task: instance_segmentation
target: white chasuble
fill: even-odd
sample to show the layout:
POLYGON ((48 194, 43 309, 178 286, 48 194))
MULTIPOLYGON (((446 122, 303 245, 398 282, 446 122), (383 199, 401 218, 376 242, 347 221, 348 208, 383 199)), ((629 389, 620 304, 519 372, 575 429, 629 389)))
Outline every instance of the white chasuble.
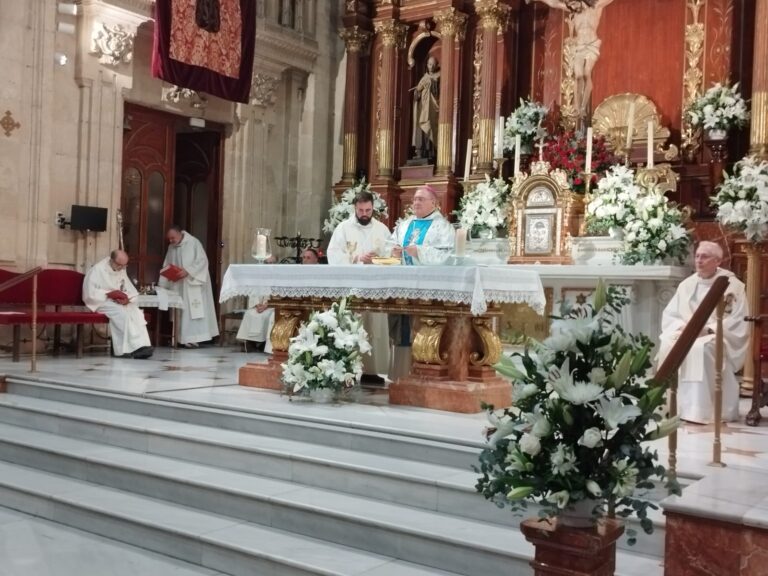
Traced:
MULTIPOLYGON (((743 320, 748 313, 744 284, 729 271, 719 269, 712 278, 704 279, 695 274, 683 281, 663 312, 658 363, 662 361, 671 350, 677 339, 717 277, 724 276, 729 277, 729 286, 725 295, 728 302, 723 320, 724 362, 722 377, 723 400, 722 415, 724 421, 738 420, 739 387, 735 375, 743 366, 749 347, 749 325, 743 320)), ((705 334, 698 337, 680 368, 678 379, 678 413, 683 420, 701 423, 711 423, 714 417, 715 363, 715 346, 716 314, 712 313, 704 329, 705 334)))
POLYGON ((152 345, 146 327, 146 321, 142 311, 135 302, 138 292, 129 279, 125 270, 113 270, 108 256, 94 265, 85 275, 82 291, 83 302, 92 311, 106 314, 109 320, 113 352, 118 356, 131 353, 140 348, 152 345), (125 305, 119 304, 109 299, 107 293, 114 290, 119 290, 125 293, 132 301, 125 305))
POLYGON ((163 266, 173 264, 186 270, 188 276, 176 282, 172 282, 161 275, 159 282, 160 286, 178 292, 185 303, 181 310, 181 320, 179 330, 179 344, 204 342, 210 340, 219 334, 216 314, 208 266, 208 260, 201 242, 184 230, 179 245, 169 245, 163 266))
MULTIPOLYGON (((390 235, 388 228, 378 220, 374 219, 367 225, 361 225, 354 215, 335 228, 327 250, 328 261, 330 265, 362 264, 358 259, 363 255, 372 252, 379 254, 383 254, 390 235)), ((363 373, 368 374, 387 374, 389 367, 390 348, 388 319, 386 313, 362 313, 363 326, 368 334, 372 349, 371 354, 363 356, 363 373)))

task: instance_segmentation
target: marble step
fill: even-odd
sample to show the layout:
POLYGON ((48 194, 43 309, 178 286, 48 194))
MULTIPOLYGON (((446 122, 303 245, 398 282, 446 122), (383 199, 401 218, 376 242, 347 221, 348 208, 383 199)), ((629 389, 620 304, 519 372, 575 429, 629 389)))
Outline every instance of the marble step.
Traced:
MULTIPOLYGON (((161 472, 169 467, 164 457, 186 460, 176 465, 187 470, 193 463, 231 469, 235 489, 248 482, 239 479, 235 471, 258 474, 267 494, 289 483, 373 498, 382 504, 393 503, 453 516, 458 519, 479 520, 517 530, 521 517, 488 503, 473 490, 476 473, 386 457, 327 448, 318 453, 317 448, 297 443, 194 426, 27 397, 0 394, 0 421, 49 432, 0 426, 0 457, 20 464, 38 467, 104 483, 113 476, 119 476, 114 486, 120 488, 143 485, 150 470, 142 470, 143 463, 157 461, 161 472), (116 449, 105 448, 105 443, 138 451, 130 453, 127 466, 119 474, 108 468, 115 465, 116 449), (101 464, 93 453, 111 449, 104 465, 106 470, 91 472, 101 464), (99 473, 99 478, 81 476, 87 473, 99 473), (261 449, 254 447, 264 442, 270 445, 261 449), (182 438, 181 444, 172 443, 172 438, 182 438), (222 458, 224 451, 232 452, 228 457, 222 458), (72 460, 83 457, 83 464, 72 460), (187 438, 198 438, 194 443, 187 438)), ((631 552, 662 557, 664 547, 664 524, 659 514, 655 534, 639 538, 637 546, 628 548, 631 552)), ((141 492, 174 498, 175 488, 155 479, 160 485, 146 488, 141 492)), ((533 506, 525 515, 536 516, 537 509, 533 506)), ((626 539, 621 539, 618 546, 627 548, 626 539)))
POLYGON ((301 442, 189 424, 23 396, 9 393, 0 395, 0 422, 50 433, 138 451, 246 473, 359 495, 376 494, 380 500, 482 519, 491 516, 504 524, 508 521, 505 514, 481 499, 473 489, 476 474, 471 471, 346 449, 318 446, 301 442))
MULTIPOLYGON (((231 517, 204 512, 146 497, 20 466, 0 462, 0 498, 6 507, 116 540, 234 576, 268 575, 273 576, 449 576, 457 573, 413 564, 394 558, 283 531, 278 529, 245 522, 231 517)), ((530 571, 513 572, 527 575, 530 571)))
POLYGON ((97 575, 124 576, 148 575, 177 576, 227 576, 223 573, 191 564, 159 554, 14 510, 0 507, 0 534, 2 566, 0 573, 4 576, 89 576, 97 575))
POLYGON ((477 442, 469 442, 453 438, 449 440, 444 437, 427 433, 418 434, 400 429, 373 426, 300 414, 287 414, 273 411, 221 409, 217 406, 152 398, 137 394, 107 392, 91 388, 45 382, 33 376, 12 375, 7 378, 9 392, 16 394, 145 416, 267 436, 326 446, 349 449, 446 466, 468 469, 477 462, 477 452, 482 449, 479 432, 477 442))

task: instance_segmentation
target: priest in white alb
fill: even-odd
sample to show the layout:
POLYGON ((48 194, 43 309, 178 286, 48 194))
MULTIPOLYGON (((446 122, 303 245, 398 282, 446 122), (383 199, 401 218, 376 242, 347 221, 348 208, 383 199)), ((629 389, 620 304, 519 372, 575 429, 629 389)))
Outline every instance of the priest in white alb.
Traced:
POLYGON ((159 285, 164 288, 172 289, 179 293, 183 301, 178 339, 180 344, 189 348, 197 348, 199 343, 209 341, 219 334, 218 326, 206 253, 199 240, 176 225, 168 230, 167 236, 169 247, 163 264, 163 268, 173 265, 181 269, 178 280, 172 281, 161 275, 159 285))
POLYGON ((109 322, 113 352, 115 356, 142 359, 149 358, 153 353, 143 312, 136 304, 137 291, 125 272, 129 259, 127 253, 121 250, 115 250, 110 255, 97 263, 85 274, 82 290, 82 300, 91 311, 104 314, 109 318, 109 322))
POLYGON ((412 216, 399 222, 391 236, 391 241, 394 245, 392 256, 403 259, 404 265, 433 264, 443 264, 450 255, 454 247, 455 237, 455 232, 453 227, 443 215, 437 210, 438 202, 437 191, 431 186, 427 184, 416 189, 412 203, 412 216))
MULTIPOLYGON (((666 357, 717 277, 724 276, 729 279, 729 285, 725 294, 727 304, 723 322, 724 350, 724 365, 722 375, 722 420, 727 421, 738 420, 739 385, 734 374, 743 367, 749 346, 749 326, 744 319, 748 312, 744 285, 732 272, 719 268, 723 255, 722 248, 716 243, 704 241, 698 245, 695 255, 695 274, 681 282, 675 294, 664 310, 662 318, 662 332, 660 339, 659 363, 666 357)), ((677 401, 679 418, 696 423, 711 423, 714 419, 716 313, 713 313, 685 359, 679 371, 677 401)))
MULTIPOLYGON (((374 217, 374 198, 371 193, 363 191, 357 194, 353 201, 355 213, 335 228, 327 250, 328 264, 333 265, 344 265, 371 264, 374 257, 382 255, 387 250, 390 234, 389 229, 374 217)), ((381 374, 387 374, 389 367, 389 329, 387 315, 383 313, 366 313, 362 315, 364 327, 369 336, 372 349, 371 355, 365 355, 363 359, 364 379, 368 380, 381 374)))

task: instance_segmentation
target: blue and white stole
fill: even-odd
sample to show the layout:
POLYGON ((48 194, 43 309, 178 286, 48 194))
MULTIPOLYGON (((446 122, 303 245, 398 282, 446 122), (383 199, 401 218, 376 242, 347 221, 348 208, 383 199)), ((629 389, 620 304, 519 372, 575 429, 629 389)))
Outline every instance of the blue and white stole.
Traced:
MULTIPOLYGON (((426 235, 434 219, 418 219, 414 218, 410 223, 406 231, 403 241, 403 248, 404 248, 410 245, 422 245, 426 235)), ((403 255, 406 265, 413 265, 413 258, 404 251, 403 255)))

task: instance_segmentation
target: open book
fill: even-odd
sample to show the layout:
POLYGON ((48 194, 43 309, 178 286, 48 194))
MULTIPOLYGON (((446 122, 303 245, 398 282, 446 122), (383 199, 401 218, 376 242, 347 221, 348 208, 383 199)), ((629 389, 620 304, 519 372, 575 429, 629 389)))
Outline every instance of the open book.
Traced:
POLYGON ((162 276, 173 282, 179 281, 182 277, 183 269, 173 264, 169 264, 161 269, 159 273, 162 276))
POLYGON ((110 290, 106 295, 108 298, 117 302, 128 302, 129 298, 126 293, 120 290, 110 290))

